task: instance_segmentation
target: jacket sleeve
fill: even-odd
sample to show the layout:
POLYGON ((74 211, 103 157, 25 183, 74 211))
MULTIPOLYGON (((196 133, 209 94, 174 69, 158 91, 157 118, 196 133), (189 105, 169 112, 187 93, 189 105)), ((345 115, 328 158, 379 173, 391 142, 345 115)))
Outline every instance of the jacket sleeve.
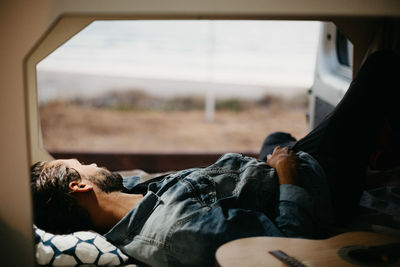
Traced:
POLYGON ((302 187, 290 184, 280 185, 280 195, 278 209, 279 214, 274 220, 276 225, 285 236, 289 237, 312 237, 314 232, 313 211, 313 203, 312 198, 306 190, 302 187))

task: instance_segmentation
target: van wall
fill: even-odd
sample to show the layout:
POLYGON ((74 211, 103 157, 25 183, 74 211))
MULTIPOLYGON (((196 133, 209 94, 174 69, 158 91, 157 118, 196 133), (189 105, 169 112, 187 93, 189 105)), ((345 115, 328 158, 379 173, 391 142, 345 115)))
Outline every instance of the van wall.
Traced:
POLYGON ((0 158, 1 182, 0 191, 1 201, 0 206, 1 266, 33 266, 33 257, 30 190, 29 185, 29 167, 26 118, 24 91, 24 75, 23 68, 24 58, 48 26, 50 9, 49 1, 0 1, 0 34, 1 38, 0 45, 0 80, 1 84, 0 111, 0 145, 1 151, 0 158))
POLYGON ((172 18, 183 17, 196 19, 209 18, 298 19, 329 20, 335 17, 364 16, 400 16, 400 9, 398 0, 358 0, 350 1, 290 0, 224 0, 220 1, 208 0, 191 1, 183 0, 164 1, 160 0, 141 0, 137 1, 123 0, 52 0, 1 0, 0 5, 0 42, 1 68, 0 75, 1 87, 0 108, 0 144, 1 150, 0 161, 1 178, 0 194, 1 198, 0 211, 1 261, 4 266, 33 266, 33 256, 31 210, 29 179, 29 169, 32 159, 30 152, 32 148, 27 140, 30 134, 37 134, 38 129, 37 122, 32 122, 34 126, 29 133, 27 119, 30 113, 37 109, 33 106, 30 110, 26 108, 25 101, 26 90, 35 90, 26 84, 24 62, 31 49, 35 47, 53 23, 63 15, 89 15, 95 18, 129 18, 132 14, 141 17, 155 17, 172 18))

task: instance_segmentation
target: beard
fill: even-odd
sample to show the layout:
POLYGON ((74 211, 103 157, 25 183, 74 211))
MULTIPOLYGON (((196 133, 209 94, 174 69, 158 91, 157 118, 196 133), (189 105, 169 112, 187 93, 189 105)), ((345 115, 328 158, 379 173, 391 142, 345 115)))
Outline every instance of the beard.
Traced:
POLYGON ((123 179, 121 175, 115 172, 110 172, 109 170, 105 169, 101 169, 98 174, 94 177, 93 182, 96 185, 104 192, 109 193, 111 192, 122 191, 124 190, 123 182, 123 179))

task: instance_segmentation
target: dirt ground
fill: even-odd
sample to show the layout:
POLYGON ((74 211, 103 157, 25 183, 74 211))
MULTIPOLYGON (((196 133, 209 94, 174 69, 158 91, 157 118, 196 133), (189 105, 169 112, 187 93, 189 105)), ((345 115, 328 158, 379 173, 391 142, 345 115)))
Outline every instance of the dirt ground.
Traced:
POLYGON ((251 152, 258 152, 261 145, 266 135, 275 131, 284 131, 292 133, 296 138, 300 138, 306 134, 307 128, 305 116, 306 107, 263 107, 257 106, 241 111, 217 111, 213 122, 205 121, 203 110, 178 111, 164 111, 116 110, 55 103, 43 106, 40 111, 44 147, 50 151, 132 152, 251 152))

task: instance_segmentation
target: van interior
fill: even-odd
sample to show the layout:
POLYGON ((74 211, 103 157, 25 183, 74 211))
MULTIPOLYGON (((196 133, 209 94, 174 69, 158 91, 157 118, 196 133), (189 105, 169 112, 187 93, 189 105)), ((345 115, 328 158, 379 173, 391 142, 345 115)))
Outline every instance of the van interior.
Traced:
MULTIPOLYGON (((37 64, 62 45, 94 21, 115 20, 278 20, 321 21, 322 24, 316 59, 316 66, 313 85, 309 91, 309 101, 307 119, 310 131, 335 107, 343 96, 352 78, 357 72, 366 56, 379 49, 389 49, 400 52, 400 2, 396 0, 380 0, 328 1, 304 0, 300 1, 256 0, 243 1, 231 0, 213 1, 209 0, 197 1, 164 1, 154 0, 124 1, 91 0, 69 1, 51 0, 37 1, 19 0, 17 1, 2 1, 0 5, 2 70, 1 75, 2 86, 1 109, 1 122, 3 126, 0 136, 1 152, 0 168, 3 174, 0 189, 2 200, 0 205, 1 261, 6 266, 32 266, 36 265, 34 239, 32 229, 32 214, 29 169, 32 164, 40 160, 48 160, 56 158, 76 158, 85 162, 95 162, 112 170, 122 170, 141 169, 150 173, 156 173, 210 164, 221 155, 215 152, 187 153, 116 153, 95 152, 47 151, 43 148, 38 101, 37 76, 37 64)), ((255 151, 249 151, 247 155, 256 156, 255 151)))

